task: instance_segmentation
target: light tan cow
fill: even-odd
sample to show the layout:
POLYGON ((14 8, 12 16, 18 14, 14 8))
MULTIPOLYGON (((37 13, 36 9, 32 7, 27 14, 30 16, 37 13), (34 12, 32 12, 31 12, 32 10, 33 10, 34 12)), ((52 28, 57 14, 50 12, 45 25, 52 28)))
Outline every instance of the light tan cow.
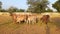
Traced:
POLYGON ((33 24, 37 22, 38 20, 37 21, 37 16, 32 14, 31 15, 21 14, 13 14, 12 17, 13 17, 13 21, 17 23, 24 23, 25 22, 31 24, 32 23, 33 24))
POLYGON ((27 20, 29 21, 26 23, 31 24, 37 23, 37 16, 35 15, 29 15, 27 20))
POLYGON ((11 14, 14 24, 16 22, 17 16, 14 12, 12 15, 11 14))
POLYGON ((13 12, 12 17, 14 23, 19 23, 26 22, 28 17, 27 16, 26 14, 18 14, 14 13, 13 12))
POLYGON ((26 15, 20 15, 17 17, 17 21, 18 23, 22 23, 26 22, 26 15))

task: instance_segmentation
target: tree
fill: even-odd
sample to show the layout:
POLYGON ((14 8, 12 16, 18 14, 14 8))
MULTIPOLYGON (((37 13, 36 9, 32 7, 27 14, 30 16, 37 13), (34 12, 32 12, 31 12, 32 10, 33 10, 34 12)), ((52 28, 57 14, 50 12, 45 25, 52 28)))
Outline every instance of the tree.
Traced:
POLYGON ((12 17, 13 12, 17 12, 19 10, 15 7, 11 6, 7 11, 9 12, 12 17))
POLYGON ((53 12, 53 10, 49 8, 45 11, 48 12, 53 12))
POLYGON ((8 10, 8 11, 15 12, 19 9, 18 8, 11 6, 8 10))
POLYGON ((7 12, 7 10, 3 9, 2 8, 1 12, 7 12))
POLYGON ((0 12, 2 9, 2 2, 0 0, 0 12))
POLYGON ((48 3, 49 5, 48 0, 27 0, 28 2, 27 3, 29 6, 28 11, 33 12, 39 13, 44 12, 47 7, 48 3))
POLYGON ((16 12, 24 12, 26 10, 22 9, 20 9, 16 12))
POLYGON ((52 5, 53 8, 57 9, 58 12, 60 12, 60 0, 57 1, 53 4, 52 5))

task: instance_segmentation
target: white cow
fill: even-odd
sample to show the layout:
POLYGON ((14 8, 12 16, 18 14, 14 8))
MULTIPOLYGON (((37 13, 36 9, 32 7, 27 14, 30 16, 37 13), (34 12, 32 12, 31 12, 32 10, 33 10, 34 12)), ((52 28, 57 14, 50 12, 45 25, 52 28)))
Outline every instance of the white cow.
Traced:
POLYGON ((29 24, 33 24, 37 22, 37 17, 34 15, 30 15, 29 17, 28 15, 27 23, 29 24))

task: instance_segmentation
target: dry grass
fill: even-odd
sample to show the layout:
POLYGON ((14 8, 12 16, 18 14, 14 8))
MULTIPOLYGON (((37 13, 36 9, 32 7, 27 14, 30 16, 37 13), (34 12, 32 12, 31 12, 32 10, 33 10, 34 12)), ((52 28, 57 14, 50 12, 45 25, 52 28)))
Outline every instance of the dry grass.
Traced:
MULTIPOLYGON (((0 15, 0 34, 60 34, 60 30, 58 26, 60 25, 59 23, 54 23, 56 22, 52 23, 53 22, 49 23, 47 24, 49 25, 47 25, 43 23, 41 25, 41 22, 40 22, 36 24, 20 24, 12 23, 12 20, 10 16, 6 16, 0 15)), ((53 20, 55 20, 54 18, 53 20)))

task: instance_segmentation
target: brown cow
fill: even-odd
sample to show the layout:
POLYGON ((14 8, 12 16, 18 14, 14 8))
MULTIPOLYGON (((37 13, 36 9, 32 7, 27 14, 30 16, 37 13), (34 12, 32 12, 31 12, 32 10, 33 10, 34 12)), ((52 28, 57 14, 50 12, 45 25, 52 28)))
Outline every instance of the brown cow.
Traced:
POLYGON ((41 19, 42 22, 46 22, 44 23, 47 24, 49 20, 50 16, 48 15, 43 15, 41 19))
POLYGON ((16 22, 17 15, 13 13, 12 16, 13 22, 16 22))

